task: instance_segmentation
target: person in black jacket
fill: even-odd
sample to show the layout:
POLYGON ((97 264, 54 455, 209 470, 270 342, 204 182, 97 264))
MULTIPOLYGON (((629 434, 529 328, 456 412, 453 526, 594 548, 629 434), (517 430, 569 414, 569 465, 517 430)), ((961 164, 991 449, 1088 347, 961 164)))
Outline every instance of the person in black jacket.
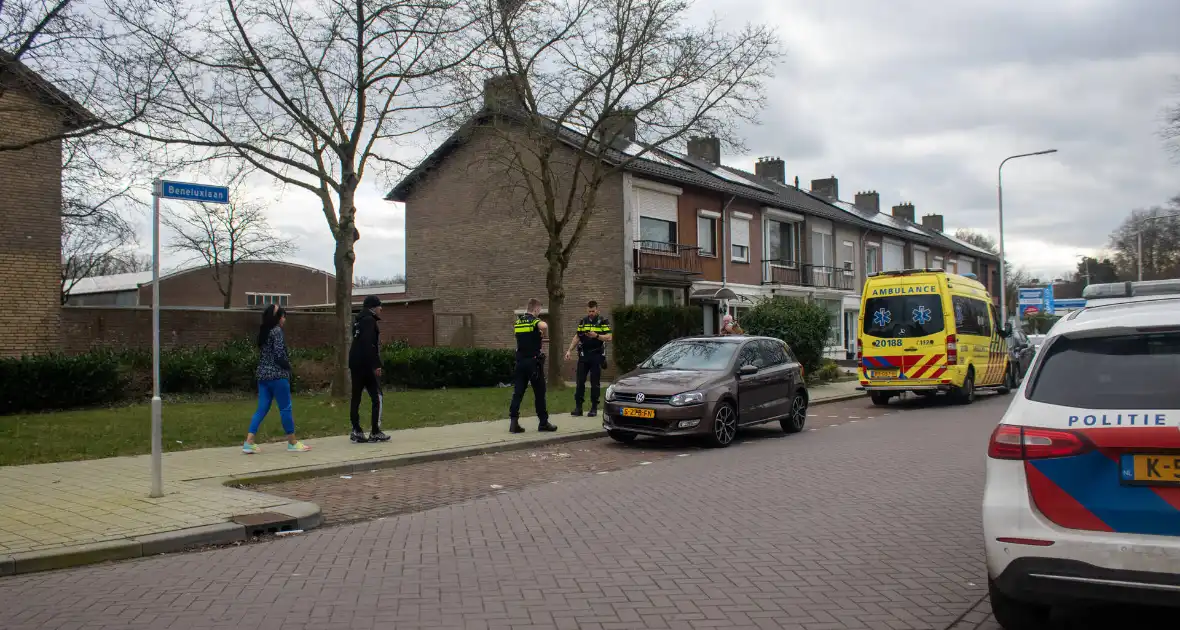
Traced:
POLYGON ((353 338, 349 355, 349 363, 352 385, 350 416, 352 427, 350 438, 353 443, 384 442, 390 439, 381 429, 382 404, 383 400, 381 387, 382 365, 379 352, 380 348, 380 336, 377 322, 380 320, 381 302, 378 297, 370 295, 365 298, 361 312, 357 316, 353 325, 353 338), (367 391, 371 399, 371 433, 366 437, 359 422, 359 409, 362 391, 367 391))

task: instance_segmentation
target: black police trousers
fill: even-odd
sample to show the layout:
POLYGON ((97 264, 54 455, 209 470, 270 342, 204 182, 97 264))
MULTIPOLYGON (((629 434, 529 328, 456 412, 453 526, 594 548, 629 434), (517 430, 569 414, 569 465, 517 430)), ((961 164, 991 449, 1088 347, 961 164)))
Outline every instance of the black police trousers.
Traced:
POLYGON ((543 361, 538 358, 525 358, 517 357, 514 373, 514 390, 510 405, 509 414, 511 420, 515 422, 519 419, 520 408, 526 388, 531 385, 533 389, 536 415, 542 425, 548 422, 548 415, 546 405, 546 386, 543 361))
POLYGON ((600 382, 604 355, 601 352, 580 356, 577 366, 576 385, 574 399, 576 408, 581 410, 585 397, 585 388, 587 377, 589 377, 591 389, 590 394, 591 408, 597 408, 600 400, 600 382))

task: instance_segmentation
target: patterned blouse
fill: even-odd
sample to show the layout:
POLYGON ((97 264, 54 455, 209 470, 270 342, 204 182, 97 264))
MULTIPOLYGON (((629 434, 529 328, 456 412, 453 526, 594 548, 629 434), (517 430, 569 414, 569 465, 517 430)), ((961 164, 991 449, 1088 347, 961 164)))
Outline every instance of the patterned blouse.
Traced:
POLYGON ((275 326, 269 333, 266 343, 261 349, 260 359, 256 373, 258 380, 265 381, 290 378, 291 369, 286 348, 284 334, 281 327, 275 326))

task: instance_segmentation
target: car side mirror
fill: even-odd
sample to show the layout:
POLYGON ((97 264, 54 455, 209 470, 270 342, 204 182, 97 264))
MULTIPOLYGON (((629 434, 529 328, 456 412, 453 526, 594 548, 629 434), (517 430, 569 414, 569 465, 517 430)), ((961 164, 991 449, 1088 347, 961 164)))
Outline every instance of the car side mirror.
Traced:
POLYGON ((738 376, 750 376, 756 374, 759 370, 757 366, 751 364, 747 364, 742 366, 738 369, 738 376))

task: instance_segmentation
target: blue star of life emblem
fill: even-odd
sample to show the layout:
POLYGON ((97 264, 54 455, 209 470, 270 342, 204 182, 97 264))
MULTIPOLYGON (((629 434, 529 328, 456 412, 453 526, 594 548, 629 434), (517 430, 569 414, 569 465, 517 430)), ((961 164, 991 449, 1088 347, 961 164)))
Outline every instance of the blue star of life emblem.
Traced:
POLYGON ((883 327, 887 325, 891 322, 891 314, 888 310, 881 308, 874 313, 873 318, 874 324, 878 327, 883 327))
POLYGON ((932 318, 932 312, 927 306, 920 305, 912 311, 912 316, 913 322, 923 325, 929 323, 932 318))

